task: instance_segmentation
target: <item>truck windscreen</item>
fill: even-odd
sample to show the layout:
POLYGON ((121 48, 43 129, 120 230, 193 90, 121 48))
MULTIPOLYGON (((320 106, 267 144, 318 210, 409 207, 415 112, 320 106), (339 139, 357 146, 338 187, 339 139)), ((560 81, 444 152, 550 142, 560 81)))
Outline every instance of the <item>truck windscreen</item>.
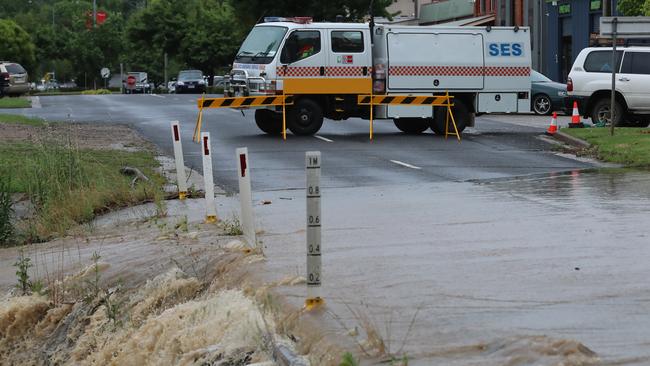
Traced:
POLYGON ((269 26, 257 26, 252 29, 239 50, 235 59, 236 62, 245 63, 268 64, 273 60, 282 41, 287 31, 287 27, 269 26))

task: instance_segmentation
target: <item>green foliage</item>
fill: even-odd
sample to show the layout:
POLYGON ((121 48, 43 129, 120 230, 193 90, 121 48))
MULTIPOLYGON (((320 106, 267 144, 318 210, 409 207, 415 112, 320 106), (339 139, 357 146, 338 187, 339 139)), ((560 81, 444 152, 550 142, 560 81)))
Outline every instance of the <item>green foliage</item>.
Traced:
POLYGON ((22 291, 22 295, 27 295, 30 288, 30 278, 28 272, 29 268, 33 266, 31 263, 31 258, 25 256, 24 251, 22 248, 19 252, 19 256, 17 261, 12 265, 17 268, 16 274, 18 278, 18 283, 16 287, 22 291))
POLYGON ((36 144, 7 143, 0 145, 0 165, 12 171, 11 192, 26 192, 36 207, 35 218, 30 222, 31 226, 27 241, 38 241, 47 239, 56 234, 61 234, 74 225, 88 221, 94 218, 96 214, 116 207, 122 207, 152 199, 156 192, 160 192, 164 179, 153 170, 159 165, 154 158, 153 153, 148 151, 132 152, 109 150, 80 150, 69 144, 62 144, 55 141, 46 141, 36 144), (152 180, 130 187, 130 178, 120 174, 120 168, 126 165, 138 168, 152 180))
MULTIPOLYGON (((244 37, 262 16, 313 16, 316 21, 334 20, 337 15, 345 15, 347 21, 360 21, 368 16, 369 0, 279 0, 275 1, 257 0, 105 0, 98 2, 98 10, 108 13, 105 23, 92 29, 89 14, 93 3, 89 0, 0 0, 0 21, 15 23, 30 34, 21 33, 21 37, 27 36, 27 52, 21 52, 26 58, 23 63, 30 73, 30 80, 38 80, 48 72, 55 72, 59 81, 75 80, 79 86, 90 87, 101 84, 99 70, 104 66, 116 73, 123 62, 126 71, 146 71, 150 80, 160 84, 163 80, 164 53, 168 54, 168 77, 172 79, 181 69, 196 68, 209 75, 223 72, 231 62, 244 37)), ((374 14, 388 16, 384 8, 391 4, 393 0, 374 0, 374 14)), ((0 39, 5 40, 0 30, 0 39)), ((12 57, 2 54, 3 58, 12 57)))
POLYGON ((353 355, 349 352, 347 352, 343 354, 341 361, 338 366, 358 366, 359 362, 357 358, 356 360, 353 355))
POLYGON ((0 99, 0 109, 5 108, 30 108, 31 106, 31 100, 26 98, 4 98, 0 99))
POLYGON ((22 115, 4 114, 0 114, 0 123, 9 123, 22 124, 36 126, 41 126, 45 124, 44 120, 40 118, 28 117, 22 115))
POLYGON ((618 0, 617 5, 617 9, 620 15, 629 16, 637 16, 644 15, 644 4, 647 0, 618 0))
POLYGON ((112 92, 110 90, 106 89, 94 89, 92 90, 86 90, 81 92, 82 95, 103 95, 112 94, 112 92))
POLYGON ((650 167, 650 135, 648 128, 615 128, 615 136, 610 136, 610 128, 600 128, 568 129, 562 129, 562 132, 585 140, 594 146, 588 152, 605 161, 623 164, 632 167, 650 167))
POLYGON ((11 242, 14 234, 14 229, 12 221, 14 211, 10 188, 11 187, 10 174, 5 171, 0 171, 0 246, 3 246, 11 242))
POLYGON ((35 61, 35 46, 29 34, 13 20, 9 19, 0 19, 0 40, 2 40, 2 59, 17 62, 21 64, 25 67, 29 67, 33 65, 35 61))

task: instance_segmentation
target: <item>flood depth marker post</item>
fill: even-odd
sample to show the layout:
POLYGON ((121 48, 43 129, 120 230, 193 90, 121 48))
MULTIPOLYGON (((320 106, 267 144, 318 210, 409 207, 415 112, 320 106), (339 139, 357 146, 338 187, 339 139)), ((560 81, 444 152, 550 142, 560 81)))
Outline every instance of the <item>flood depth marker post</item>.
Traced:
POLYGON ((201 142, 203 161, 204 186, 206 206, 206 223, 213 223, 217 221, 216 209, 214 195, 214 188, 212 166, 211 148, 210 141, 210 136, 209 132, 201 132, 201 142))
POLYGON ((319 151, 306 152, 306 169, 307 185, 306 189, 307 229, 306 243, 307 269, 307 298, 305 302, 306 309, 310 310, 323 304, 324 301, 320 293, 322 276, 321 269, 321 207, 320 180, 321 172, 320 168, 321 155, 319 151))
POLYGON ((243 231, 244 239, 246 240, 250 247, 255 248, 257 245, 254 221, 252 205, 251 179, 250 176, 250 164, 248 158, 248 151, 246 147, 236 149, 236 155, 238 164, 239 190, 243 231))
POLYGON ((187 183, 185 175, 185 171, 184 160, 180 135, 180 128, 179 121, 171 121, 171 127, 172 137, 175 160, 177 179, 179 199, 184 200, 187 196, 187 183))

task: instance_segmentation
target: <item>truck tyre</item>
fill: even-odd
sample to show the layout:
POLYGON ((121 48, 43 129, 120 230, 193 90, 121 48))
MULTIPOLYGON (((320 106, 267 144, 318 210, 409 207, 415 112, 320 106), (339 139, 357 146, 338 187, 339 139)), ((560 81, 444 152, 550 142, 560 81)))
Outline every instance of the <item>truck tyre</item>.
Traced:
POLYGON ((395 118, 393 120, 396 127, 401 131, 407 134, 420 134, 427 129, 429 124, 427 119, 417 118, 395 118))
POLYGON ((255 121, 259 129, 268 134, 273 135, 279 135, 282 131, 282 122, 281 115, 270 110, 266 109, 259 109, 255 111, 255 121))
MULTIPOLYGON (((601 98, 594 104, 591 110, 591 115, 592 123, 597 124, 604 124, 610 122, 610 118, 611 98, 601 98)), ((621 105, 618 101, 615 101, 614 121, 616 126, 618 126, 622 119, 623 109, 621 105)))
POLYGON ((547 115, 551 114, 552 110, 552 104, 551 100, 549 96, 545 94, 538 94, 533 97, 532 108, 535 114, 540 115, 547 115))
MULTIPOLYGON (((471 113, 465 103, 459 99, 454 99, 453 104, 452 111, 456 124, 459 133, 463 132, 466 127, 469 123, 472 117, 471 113)), ((442 107, 435 108, 434 118, 431 122, 430 126, 436 135, 445 135, 445 129, 446 119, 447 113, 447 109, 442 107)), ((449 125, 449 132, 455 132, 450 118, 449 125)))
POLYGON ((288 128, 294 135, 299 135, 303 136, 308 135, 312 135, 319 131, 323 123, 323 112, 318 103, 310 99, 299 99, 289 111, 288 120, 287 122, 288 128))

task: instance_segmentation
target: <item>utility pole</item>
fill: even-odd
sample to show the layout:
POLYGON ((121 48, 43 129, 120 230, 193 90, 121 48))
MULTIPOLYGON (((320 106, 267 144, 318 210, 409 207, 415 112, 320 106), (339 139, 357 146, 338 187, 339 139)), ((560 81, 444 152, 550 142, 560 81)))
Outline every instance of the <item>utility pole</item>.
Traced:
POLYGON ((93 28, 96 28, 96 23, 97 9, 96 0, 93 0, 93 28))
POLYGON ((614 116, 615 108, 615 92, 617 65, 617 53, 616 49, 617 43, 617 25, 618 19, 613 17, 612 22, 612 56, 611 63, 612 67, 611 82, 611 92, 610 115, 610 135, 613 136, 615 129, 615 120, 614 116))
POLYGON ((611 16, 611 5, 610 1, 612 0, 603 0, 602 4, 603 16, 607 17, 610 16, 611 16))

